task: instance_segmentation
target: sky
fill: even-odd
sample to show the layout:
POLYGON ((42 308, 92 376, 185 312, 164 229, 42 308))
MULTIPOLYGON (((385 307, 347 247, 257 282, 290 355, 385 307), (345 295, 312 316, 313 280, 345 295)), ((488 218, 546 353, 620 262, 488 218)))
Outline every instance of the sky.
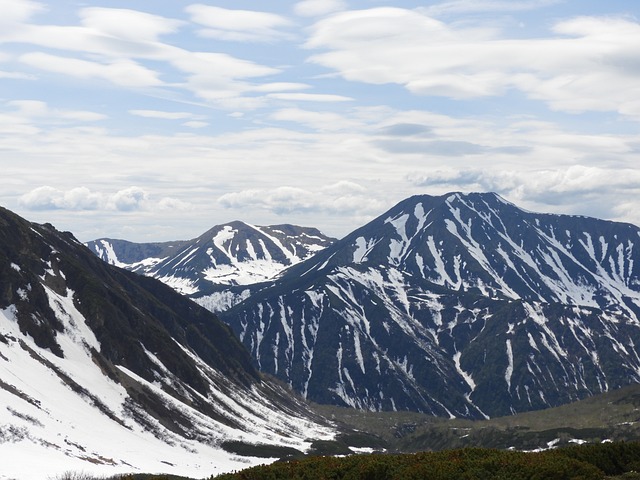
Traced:
POLYGON ((107 237, 146 242, 195 238, 213 226, 237 219, 260 226, 287 223, 319 228, 325 234, 340 238, 411 195, 493 191, 526 210, 589 216, 640 224, 640 2, 633 0, 488 0, 400 1, 372 0, 232 1, 0 0, 0 205, 38 223, 48 222, 84 241, 107 237))

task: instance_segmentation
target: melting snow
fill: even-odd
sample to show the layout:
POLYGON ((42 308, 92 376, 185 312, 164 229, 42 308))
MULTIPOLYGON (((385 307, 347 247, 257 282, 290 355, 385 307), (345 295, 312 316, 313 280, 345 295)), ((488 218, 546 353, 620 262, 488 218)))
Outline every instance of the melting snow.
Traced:
POLYGON ((394 226, 397 233, 400 237, 400 240, 391 238, 389 244, 390 249, 389 258, 389 262, 393 265, 399 265, 402 257, 404 253, 410 244, 406 229, 406 223, 409 218, 409 214, 404 214, 394 219, 390 218, 385 220, 385 223, 389 223, 394 226))
POLYGON ((454 362, 456 369, 461 376, 465 381, 471 390, 471 394, 476 388, 476 384, 471 375, 463 370, 460 365, 461 352, 456 352, 453 357, 454 362))
POLYGON ((505 380, 508 387, 508 391, 512 390, 511 389, 511 381, 513 373, 514 367, 513 352, 510 338, 506 340, 506 351, 507 355, 508 363, 507 367, 505 371, 505 380))
MULTIPOLYGON (((60 295, 45 287, 50 304, 64 329, 55 337, 65 355, 61 359, 49 351, 40 349, 31 338, 23 335, 17 324, 15 306, 0 311, 0 334, 8 341, 0 343, 0 454, 2 460, 0 479, 40 480, 54 477, 68 471, 76 471, 94 475, 112 475, 120 473, 166 473, 199 478, 239 469, 272 460, 237 456, 220 449, 219 442, 226 439, 260 443, 284 444, 301 449, 308 448, 307 438, 332 438, 332 431, 278 412, 261 400, 257 391, 231 393, 235 398, 212 389, 211 396, 224 401, 227 411, 235 411, 237 419, 245 419, 245 427, 240 430, 230 428, 178 402, 158 388, 121 367, 126 374, 154 391, 165 403, 181 410, 194 424, 194 439, 187 439, 168 430, 158 420, 137 409, 133 417, 132 404, 125 389, 107 376, 93 360, 91 351, 101 349, 97 339, 74 304, 73 292, 68 290, 66 295, 60 295), (87 393, 80 394, 71 389, 67 377, 87 393), (153 425, 154 433, 135 419, 145 417, 148 426, 153 425)), ((216 372, 194 356, 199 367, 211 379, 216 372)), ((161 372, 166 370, 154 355, 148 352, 161 372)))

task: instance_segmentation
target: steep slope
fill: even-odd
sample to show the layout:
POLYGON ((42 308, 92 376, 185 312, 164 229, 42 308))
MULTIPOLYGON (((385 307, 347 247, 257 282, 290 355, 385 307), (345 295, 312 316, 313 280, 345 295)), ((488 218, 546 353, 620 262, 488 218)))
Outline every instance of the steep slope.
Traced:
POLYGON ((305 450, 312 438, 330 438, 334 434, 286 391, 270 382, 264 381, 252 366, 250 357, 226 326, 212 314, 158 281, 111 267, 99 259, 67 233, 60 233, 50 225, 34 225, 0 208, 0 406, 0 455, 2 463, 0 478, 47 478, 71 469, 104 473, 141 471, 164 472, 202 477, 224 470, 238 469, 261 460, 241 457, 223 450, 231 441, 235 444, 262 444, 289 449, 305 450))
POLYGON ((635 226, 582 217, 537 214, 523 211, 494 194, 454 194, 439 197, 419 196, 405 200, 380 217, 310 259, 287 270, 279 279, 220 316, 234 329, 252 353, 261 370, 275 374, 312 400, 374 410, 417 410, 441 416, 481 417, 501 415, 558 405, 640 380, 640 275, 640 230, 635 226))
POLYGON ((241 299, 246 288, 232 288, 236 286, 245 286, 273 279, 284 269, 309 257, 331 244, 334 240, 322 234, 316 229, 290 225, 256 226, 237 221, 228 224, 216 226, 194 240, 162 243, 138 244, 121 240, 99 239, 86 244, 99 257, 111 264, 158 279, 182 293, 198 299, 212 310, 222 309, 235 301, 236 295, 241 299))

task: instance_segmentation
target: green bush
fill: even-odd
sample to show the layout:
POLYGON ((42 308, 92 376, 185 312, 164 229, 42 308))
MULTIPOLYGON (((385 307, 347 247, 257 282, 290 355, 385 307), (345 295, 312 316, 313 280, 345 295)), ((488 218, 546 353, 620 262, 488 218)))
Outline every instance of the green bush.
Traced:
POLYGON ((107 477, 97 476, 82 472, 72 471, 68 471, 60 475, 54 477, 50 477, 50 480, 193 480, 186 477, 182 477, 171 475, 136 474, 126 474, 107 477))
POLYGON ((586 445, 567 447, 557 450, 557 452, 565 456, 589 463, 597 467, 607 475, 619 475, 623 473, 634 471, 640 471, 640 443, 636 442, 631 442, 627 443, 621 442, 609 443, 590 445, 586 445))
POLYGON ((455 480, 600 480, 606 475, 618 475, 640 469, 640 443, 610 443, 596 445, 568 447, 544 452, 531 453, 475 448, 401 455, 374 454, 370 455, 356 455, 342 458, 330 457, 315 457, 302 460, 255 467, 237 473, 220 475, 215 480, 455 480))
POLYGON ((64 473, 53 478, 56 480, 98 480, 97 477, 83 472, 68 471, 64 473))

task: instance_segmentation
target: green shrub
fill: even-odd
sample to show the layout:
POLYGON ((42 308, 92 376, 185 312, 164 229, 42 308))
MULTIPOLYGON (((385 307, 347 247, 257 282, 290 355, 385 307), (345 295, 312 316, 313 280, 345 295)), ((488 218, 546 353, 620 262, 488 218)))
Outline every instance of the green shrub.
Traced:
POLYGON ((613 442, 600 444, 565 447, 556 451, 565 456, 586 462, 596 466, 607 475, 619 475, 626 472, 636 471, 640 471, 640 442, 613 442))
POLYGON ((94 476, 84 472, 68 471, 61 474, 51 478, 54 480, 99 480, 99 477, 94 476))
POLYGON ((215 480, 437 480, 600 480, 605 475, 618 475, 640 469, 640 444, 611 443, 586 446, 576 446, 536 453, 530 453, 475 448, 401 455, 374 454, 370 455, 356 455, 342 458, 330 457, 313 457, 302 460, 255 467, 233 474, 219 475, 215 480))

